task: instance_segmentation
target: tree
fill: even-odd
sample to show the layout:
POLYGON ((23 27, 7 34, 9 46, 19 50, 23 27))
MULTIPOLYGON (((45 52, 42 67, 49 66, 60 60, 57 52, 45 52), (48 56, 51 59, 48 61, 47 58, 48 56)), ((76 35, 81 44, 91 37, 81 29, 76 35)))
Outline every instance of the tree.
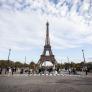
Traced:
POLYGON ((29 66, 31 69, 35 69, 36 68, 36 64, 32 61, 29 66))
POLYGON ((16 63, 15 61, 15 67, 19 68, 23 67, 23 64, 21 62, 17 61, 16 63))

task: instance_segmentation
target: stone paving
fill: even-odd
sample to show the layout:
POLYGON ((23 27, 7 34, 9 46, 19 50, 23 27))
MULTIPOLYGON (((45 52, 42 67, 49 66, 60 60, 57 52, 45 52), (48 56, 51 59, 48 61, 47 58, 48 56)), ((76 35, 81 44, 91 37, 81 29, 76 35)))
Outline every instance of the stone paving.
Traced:
POLYGON ((87 75, 89 76, 83 75, 70 75, 66 74, 50 75, 40 75, 36 74, 28 76, 27 74, 22 75, 16 74, 18 75, 14 74, 16 75, 11 76, 13 75, 1 75, 0 78, 0 92, 92 92, 92 74, 87 75))

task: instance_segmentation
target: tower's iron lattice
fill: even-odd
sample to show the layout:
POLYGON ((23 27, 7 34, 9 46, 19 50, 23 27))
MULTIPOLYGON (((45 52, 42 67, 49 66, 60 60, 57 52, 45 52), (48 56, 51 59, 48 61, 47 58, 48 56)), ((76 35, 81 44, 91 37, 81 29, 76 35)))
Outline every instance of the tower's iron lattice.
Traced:
POLYGON ((38 65, 41 66, 45 61, 49 61, 50 62, 54 65, 57 65, 57 62, 54 55, 53 54, 51 48, 49 34, 49 23, 47 21, 46 25, 46 29, 47 27, 46 32, 46 36, 44 49, 42 55, 41 54, 40 58, 38 62, 38 65), (49 55, 46 55, 47 50, 49 53, 49 55))

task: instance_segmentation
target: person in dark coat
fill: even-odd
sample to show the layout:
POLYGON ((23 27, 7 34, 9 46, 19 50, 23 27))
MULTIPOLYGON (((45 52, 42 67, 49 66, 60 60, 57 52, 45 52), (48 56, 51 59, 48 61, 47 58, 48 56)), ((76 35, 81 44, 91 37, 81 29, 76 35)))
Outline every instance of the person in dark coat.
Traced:
POLYGON ((0 67, 0 74, 2 74, 2 67, 0 67))
POLYGON ((88 68, 86 66, 85 72, 87 76, 88 74, 88 68))
POLYGON ((13 76, 14 72, 14 68, 11 68, 12 74, 13 76))

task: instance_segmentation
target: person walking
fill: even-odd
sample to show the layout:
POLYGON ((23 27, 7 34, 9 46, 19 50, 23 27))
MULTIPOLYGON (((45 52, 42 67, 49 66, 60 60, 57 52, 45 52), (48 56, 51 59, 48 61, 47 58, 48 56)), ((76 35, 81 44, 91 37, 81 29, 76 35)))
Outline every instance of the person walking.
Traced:
POLYGON ((0 74, 2 74, 2 67, 0 67, 0 74))
POLYGON ((86 75, 88 75, 88 68, 86 66, 85 71, 86 75))
POLYGON ((28 75, 29 77, 31 70, 30 72, 30 67, 28 70, 28 75))

